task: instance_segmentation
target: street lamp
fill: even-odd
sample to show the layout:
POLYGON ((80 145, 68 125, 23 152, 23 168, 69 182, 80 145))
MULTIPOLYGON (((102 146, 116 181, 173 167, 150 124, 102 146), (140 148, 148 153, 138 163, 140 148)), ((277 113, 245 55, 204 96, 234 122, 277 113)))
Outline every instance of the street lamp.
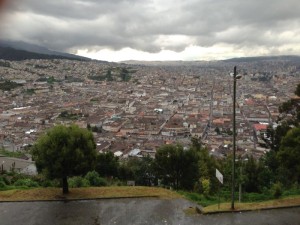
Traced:
POLYGON ((236 144, 236 124, 235 120, 236 116, 236 81, 241 78, 241 75, 237 75, 236 66, 234 67, 233 80, 233 151, 232 170, 232 185, 231 205, 231 209, 234 210, 235 189, 235 162, 236 144))

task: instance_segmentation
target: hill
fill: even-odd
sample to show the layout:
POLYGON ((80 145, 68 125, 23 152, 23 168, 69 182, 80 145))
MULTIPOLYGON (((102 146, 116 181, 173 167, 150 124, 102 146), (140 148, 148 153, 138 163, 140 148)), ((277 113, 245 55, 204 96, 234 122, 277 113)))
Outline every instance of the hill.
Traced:
POLYGON ((240 62, 238 63, 245 62, 250 62, 267 61, 291 61, 300 62, 300 56, 295 56, 289 55, 291 56, 286 55, 288 56, 265 56, 249 57, 233 58, 225 60, 222 61, 225 62, 240 62))
POLYGON ((213 66, 217 65, 221 63, 245 63, 272 61, 285 61, 300 62, 300 56, 295 56, 289 55, 291 56, 286 55, 288 56, 263 56, 247 57, 233 58, 224 60, 200 61, 145 61, 131 60, 123 61, 120 63, 135 65, 157 66, 213 66))
POLYGON ((91 59, 84 57, 71 54, 54 51, 47 49, 47 48, 36 45, 30 44, 23 42, 1 41, 0 42, 0 57, 1 59, 10 60, 15 60, 36 59, 63 59, 80 60, 87 61, 91 59))

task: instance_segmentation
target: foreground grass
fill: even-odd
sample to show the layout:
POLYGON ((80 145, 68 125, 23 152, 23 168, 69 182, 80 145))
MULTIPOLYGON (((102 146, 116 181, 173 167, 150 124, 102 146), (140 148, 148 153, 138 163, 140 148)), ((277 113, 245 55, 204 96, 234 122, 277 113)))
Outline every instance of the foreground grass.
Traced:
MULTIPOLYGON (((143 187, 137 186, 133 187, 123 186, 114 186, 110 187, 100 187, 78 188, 70 188, 70 193, 63 196, 61 188, 45 188, 23 189, 16 189, 4 191, 0 191, 0 201, 32 201, 55 200, 71 200, 109 198, 144 197, 155 197, 163 199, 167 199, 182 198, 183 193, 179 194, 175 192, 166 189, 154 187, 143 187)), ((235 211, 252 210, 256 210, 280 207, 300 206, 300 195, 296 195, 274 200, 263 201, 247 203, 235 203, 235 211)), ((221 203, 219 209, 217 204, 215 203, 216 199, 211 199, 210 201, 206 202, 209 206, 203 208, 204 213, 231 211, 231 203, 221 203)), ((191 196, 184 196, 191 200, 191 196)))
MULTIPOLYGON (((266 209, 271 208, 283 207, 300 206, 300 195, 296 195, 298 196, 292 196, 274 200, 265 201, 261 202, 241 203, 235 203, 235 211, 254 210, 266 209)), ((226 211, 231 211, 231 203, 221 203, 219 208, 218 209, 218 204, 208 206, 203 208, 203 212, 205 213, 209 213, 221 211, 223 212, 226 211)))
POLYGON ((38 188, 26 190, 17 189, 5 191, 0 191, 0 201, 20 201, 59 200, 66 199, 64 200, 84 199, 107 198, 115 198, 138 197, 156 197, 165 199, 180 198, 182 197, 175 192, 165 189, 161 188, 149 187, 141 187, 137 186, 133 187, 121 186, 122 187, 100 187, 78 188, 70 188, 70 193, 66 195, 62 194, 62 188, 38 188))
POLYGON ((0 155, 7 157, 18 158, 22 158, 26 157, 24 153, 19 152, 15 151, 17 152, 12 152, 2 149, 0 149, 0 155))

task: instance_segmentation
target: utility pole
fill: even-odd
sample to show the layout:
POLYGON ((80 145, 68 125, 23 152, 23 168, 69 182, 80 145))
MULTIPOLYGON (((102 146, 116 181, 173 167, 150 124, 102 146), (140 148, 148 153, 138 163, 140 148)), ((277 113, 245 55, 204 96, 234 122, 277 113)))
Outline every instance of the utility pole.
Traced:
POLYGON ((236 120, 235 122, 236 114, 236 80, 241 78, 241 75, 237 76, 237 69, 235 65, 234 69, 233 78, 233 151, 232 170, 232 176, 231 199, 231 210, 234 210, 235 190, 235 167, 236 149, 236 120))

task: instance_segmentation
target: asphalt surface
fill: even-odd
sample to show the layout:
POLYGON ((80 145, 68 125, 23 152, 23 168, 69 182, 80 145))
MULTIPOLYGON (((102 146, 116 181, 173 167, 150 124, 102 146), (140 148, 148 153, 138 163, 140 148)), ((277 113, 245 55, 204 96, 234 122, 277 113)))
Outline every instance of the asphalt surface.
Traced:
POLYGON ((183 199, 165 200, 152 198, 142 199, 123 199, 101 200, 63 202, 30 202, 8 203, 0 203, 0 225, 84 225, 101 225, 120 224, 124 225, 145 224, 165 225, 169 224, 180 225, 186 224, 191 225, 195 224, 200 225, 239 225, 243 224, 248 225, 300 225, 300 208, 281 209, 239 213, 229 213, 210 215, 204 215, 198 214, 192 215, 188 215, 183 211, 190 207, 195 207, 195 204, 183 199))

